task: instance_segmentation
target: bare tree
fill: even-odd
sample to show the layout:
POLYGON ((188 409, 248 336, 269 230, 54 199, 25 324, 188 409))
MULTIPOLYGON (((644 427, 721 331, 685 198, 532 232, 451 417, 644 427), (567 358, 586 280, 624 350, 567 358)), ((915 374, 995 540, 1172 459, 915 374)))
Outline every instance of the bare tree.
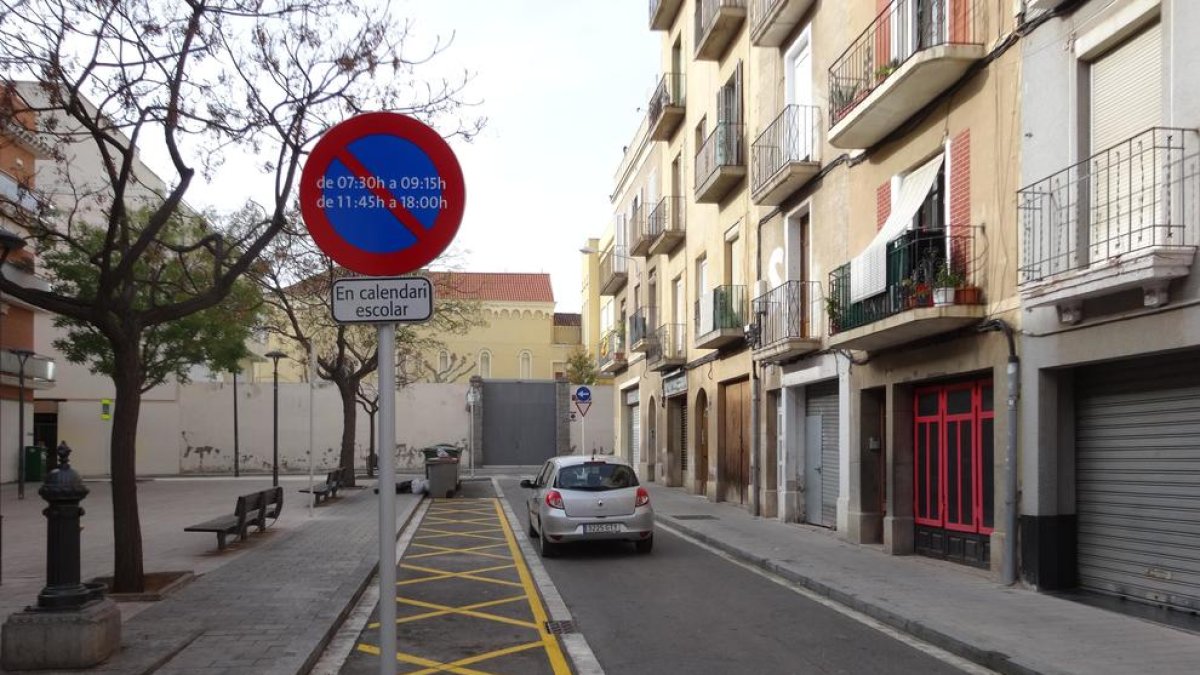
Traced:
MULTIPOLYGON (((369 109, 412 113, 437 126, 459 114, 461 83, 424 83, 418 79, 418 67, 445 47, 440 42, 419 55, 406 46, 411 25, 386 9, 346 0, 104 0, 0 0, 0 73, 10 80, 28 82, 21 92, 55 156, 69 171, 83 155, 93 158, 99 181, 74 187, 71 203, 53 218, 30 218, 22 224, 39 251, 78 250, 97 270, 94 291, 81 297, 61 289, 35 290, 0 276, 0 291, 93 328, 110 344, 114 363, 115 409, 111 438, 115 553, 114 591, 143 591, 143 556, 135 476, 135 441, 144 366, 139 346, 146 331, 218 305, 287 223, 305 153, 318 134, 349 115, 369 109), (267 185, 260 193, 244 195, 252 205, 195 238, 177 239, 167 228, 196 179, 236 168, 250 173, 245 183, 267 185), (162 293, 141 288, 154 281, 137 273, 163 254, 178 256, 184 269, 206 269, 206 274, 174 281, 162 293), (151 149, 168 164, 161 187, 146 184, 140 154, 151 149), (77 234, 83 221, 103 234, 94 242, 77 234), (131 214, 144 207, 148 215, 135 223, 131 214)), ((477 127, 456 122, 450 133, 470 136, 477 127)), ((0 111, 0 124, 16 113, 0 111)))
MULTIPOLYGON (((316 375, 335 384, 341 397, 343 418, 340 465, 348 468, 346 479, 348 485, 354 485, 357 407, 364 380, 378 369, 377 329, 370 325, 342 325, 333 321, 331 288, 334 280, 351 274, 316 249, 308 237, 289 227, 270 244, 262 265, 255 267, 252 275, 262 288, 265 302, 270 309, 264 323, 267 332, 294 343, 306 353, 316 354, 316 375)), ((448 284, 455 283, 453 275, 433 275, 434 313, 428 324, 401 324, 396 331, 398 362, 411 363, 415 357, 441 347, 441 335, 464 332, 482 321, 478 302, 444 297, 459 295, 449 292, 448 284)), ((401 388, 411 382, 410 374, 401 368, 394 386, 401 388)))

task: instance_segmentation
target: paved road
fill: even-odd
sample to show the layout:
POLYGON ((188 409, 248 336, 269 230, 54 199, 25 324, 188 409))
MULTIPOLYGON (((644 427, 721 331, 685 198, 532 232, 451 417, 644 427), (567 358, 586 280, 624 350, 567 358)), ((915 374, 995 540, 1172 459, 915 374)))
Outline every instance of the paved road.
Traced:
MULTIPOLYGON (((684 540, 660 531, 652 555, 638 555, 628 544, 591 545, 568 548, 563 557, 542 561, 606 673, 685 673, 959 673, 954 667, 838 612, 806 598, 684 540)), ((502 478, 499 483, 524 529, 523 491, 515 479, 502 478)))

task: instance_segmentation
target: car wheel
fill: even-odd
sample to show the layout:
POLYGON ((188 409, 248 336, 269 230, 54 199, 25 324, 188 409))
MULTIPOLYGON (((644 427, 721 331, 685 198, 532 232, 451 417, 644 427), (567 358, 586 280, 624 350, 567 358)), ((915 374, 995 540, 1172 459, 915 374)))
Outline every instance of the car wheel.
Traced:
POLYGON ((559 552, 559 545, 549 542, 543 532, 538 536, 539 544, 539 555, 542 557, 549 558, 557 556, 559 552))
POLYGON ((636 541, 635 544, 636 551, 640 554, 647 554, 651 552, 653 548, 653 534, 649 538, 642 540, 636 541))

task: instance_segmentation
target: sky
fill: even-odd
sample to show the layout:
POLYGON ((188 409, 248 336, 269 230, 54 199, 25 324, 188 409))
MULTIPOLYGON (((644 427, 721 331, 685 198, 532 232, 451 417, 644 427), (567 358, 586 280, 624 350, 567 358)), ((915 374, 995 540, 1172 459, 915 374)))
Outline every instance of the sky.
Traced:
MULTIPOLYGON (((487 125, 472 143, 452 141, 465 175, 467 202, 463 223, 451 248, 455 267, 474 272, 549 272, 558 312, 579 312, 583 254, 588 238, 601 236, 613 216, 609 197, 624 147, 631 143, 658 78, 660 34, 649 31, 647 0, 393 0, 393 6, 413 19, 413 36, 419 41, 454 38, 449 48, 423 71, 433 78, 473 73, 463 98, 479 103, 465 110, 465 115, 486 117, 487 125)), ((222 204, 223 189, 216 184, 194 186, 187 199, 194 205, 233 208, 238 204, 222 204)))

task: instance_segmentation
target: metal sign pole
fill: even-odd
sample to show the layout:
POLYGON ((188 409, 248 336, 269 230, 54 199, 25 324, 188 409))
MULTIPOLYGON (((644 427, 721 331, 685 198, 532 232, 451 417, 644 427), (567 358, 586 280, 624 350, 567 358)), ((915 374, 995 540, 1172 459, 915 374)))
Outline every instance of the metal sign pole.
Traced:
POLYGON ((309 406, 308 453, 309 457, 308 488, 310 497, 309 502, 309 518, 313 517, 316 498, 316 494, 314 490, 314 464, 315 460, 314 445, 314 420, 315 416, 314 403, 314 391, 317 371, 315 363, 315 351, 310 342, 308 353, 309 406))
POLYGON ((382 324, 378 332, 379 402, 379 475, 378 486, 380 499, 379 560, 380 606, 380 675, 395 675, 397 668, 396 655, 397 647, 396 624, 396 523, 395 500, 395 368, 395 324, 382 324))

